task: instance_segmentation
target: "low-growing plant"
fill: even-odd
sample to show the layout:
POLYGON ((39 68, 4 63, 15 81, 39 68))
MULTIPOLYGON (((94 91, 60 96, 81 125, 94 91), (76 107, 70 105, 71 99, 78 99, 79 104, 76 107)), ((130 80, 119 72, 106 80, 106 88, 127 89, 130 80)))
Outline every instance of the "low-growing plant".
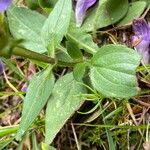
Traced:
MULTIPOLYGON (((57 134, 71 116, 87 101, 92 101, 94 107, 88 112, 78 112, 82 114, 93 114, 84 121, 88 124, 100 116, 99 127, 96 127, 83 135, 90 143, 95 143, 102 148, 106 147, 113 150, 117 149, 118 139, 115 137, 125 132, 117 122, 121 113, 127 109, 133 118, 131 108, 128 100, 142 93, 138 84, 136 73, 141 71, 144 75, 147 69, 139 67, 140 63, 144 66, 149 64, 150 36, 150 28, 147 22, 142 18, 138 19, 145 10, 149 8, 149 0, 145 1, 139 0, 135 1, 121 0, 78 0, 77 2, 72 0, 59 0, 53 1, 35 0, 36 1, 26 0, 25 3, 21 1, 1 0, 0 3, 0 54, 1 58, 0 65, 0 74, 5 73, 5 68, 4 64, 14 71, 21 78, 25 78, 14 64, 11 64, 10 57, 13 56, 22 57, 29 60, 38 67, 37 71, 30 80, 26 82, 25 92, 14 91, 23 98, 23 109, 19 126, 6 130, 10 134, 17 131, 16 140, 20 141, 31 134, 33 141, 36 141, 36 136, 32 133, 35 125, 39 123, 45 126, 44 136, 44 140, 41 147, 43 149, 54 149, 50 146, 57 134), (127 44, 120 41, 112 34, 115 30, 130 26, 133 21, 133 31, 128 39, 131 43, 131 47, 127 44), (41 123, 36 119, 40 113, 43 109, 41 123), (106 134, 103 138, 96 136, 101 131, 100 135, 106 134), (116 130, 113 133, 109 129, 116 130), (108 145, 106 145, 106 138, 108 141, 108 145), (109 28, 112 32, 108 32, 109 28)), ((10 143, 14 138, 4 143, 3 147, 10 143)), ((3 131, 1 136, 7 135, 7 132, 3 131)), ((141 135, 142 133, 139 127, 136 128, 141 135)), ((122 135, 120 139, 125 139, 126 135, 122 135)), ((126 126, 125 129, 129 129, 130 126, 126 126)), ((81 147, 77 144, 78 150, 81 147)), ((129 143, 123 142, 124 145, 129 143)), ((134 126, 131 126, 131 130, 134 126)))

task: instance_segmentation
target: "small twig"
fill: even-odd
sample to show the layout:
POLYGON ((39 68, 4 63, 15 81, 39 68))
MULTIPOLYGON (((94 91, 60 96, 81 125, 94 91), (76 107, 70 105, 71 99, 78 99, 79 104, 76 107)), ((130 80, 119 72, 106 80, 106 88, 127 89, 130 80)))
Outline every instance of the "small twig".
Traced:
MULTIPOLYGON (((129 103, 127 103, 126 106, 133 121, 136 126, 138 126, 138 124, 135 118, 131 107, 129 103)), ((140 129, 138 129, 139 132, 142 137, 143 137, 143 135, 140 129)))
POLYGON ((129 141, 130 137, 130 129, 128 129, 127 132, 127 149, 130 150, 130 141, 129 143, 130 139, 129 141))
POLYGON ((147 110, 143 109, 143 111, 138 122, 138 125, 140 125, 142 121, 143 120, 146 113, 149 109, 149 107, 147 110))
POLYGON ((76 133, 72 122, 71 125, 74 136, 77 147, 78 150, 81 150, 81 148, 78 141, 76 133))
POLYGON ((142 105, 146 107, 150 107, 150 104, 146 103, 142 101, 137 100, 136 98, 132 98, 133 100, 142 105))
MULTIPOLYGON (((6 82, 13 91, 18 92, 19 92, 9 81, 5 72, 6 71, 3 71, 4 77, 6 81, 6 82)), ((23 100, 24 98, 24 96, 20 94, 19 95, 23 100)))

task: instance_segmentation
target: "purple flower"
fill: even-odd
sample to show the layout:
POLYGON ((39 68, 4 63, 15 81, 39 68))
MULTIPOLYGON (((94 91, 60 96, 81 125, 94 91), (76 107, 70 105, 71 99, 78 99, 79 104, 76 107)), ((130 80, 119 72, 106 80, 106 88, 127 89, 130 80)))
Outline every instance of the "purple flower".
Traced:
POLYGON ((12 0, 0 0, 0 12, 4 12, 6 9, 7 11, 7 9, 11 4, 12 0))
POLYGON ((2 61, 0 59, 0 74, 2 74, 4 69, 4 65, 2 61))
POLYGON ((133 23, 133 28, 134 36, 132 36, 132 44, 136 49, 138 53, 142 56, 142 63, 146 65, 150 63, 150 27, 147 22, 143 19, 137 19, 139 20, 135 20, 133 23))
POLYGON ((77 0, 75 11, 76 22, 76 26, 79 27, 82 25, 86 12, 88 9, 90 7, 95 4, 97 0, 77 0))
MULTIPOLYGON (((3 12, 8 9, 8 8, 11 4, 12 0, 0 0, 0 12, 3 12)), ((0 59, 0 74, 2 74, 4 69, 4 65, 2 61, 0 59)))

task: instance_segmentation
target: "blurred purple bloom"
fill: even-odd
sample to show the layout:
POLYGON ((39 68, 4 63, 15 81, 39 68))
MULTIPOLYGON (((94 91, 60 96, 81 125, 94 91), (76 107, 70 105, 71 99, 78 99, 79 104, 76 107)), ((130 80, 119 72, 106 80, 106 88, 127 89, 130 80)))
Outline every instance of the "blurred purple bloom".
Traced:
POLYGON ((132 36, 132 44, 136 49, 139 54, 143 57, 142 62, 142 63, 146 64, 146 65, 150 63, 150 27, 147 22, 143 19, 137 19, 139 20, 135 20, 133 23, 133 28, 134 36, 132 36))
POLYGON ((0 74, 2 74, 4 69, 4 65, 2 61, 0 59, 0 74))
POLYGON ((86 12, 88 9, 90 7, 95 4, 97 0, 77 0, 75 11, 76 23, 77 27, 80 27, 81 26, 85 16, 86 12))
POLYGON ((28 86, 28 84, 26 83, 22 86, 21 91, 26 92, 27 92, 28 86))
POLYGON ((11 4, 12 0, 0 0, 0 12, 4 12, 6 9, 7 11, 7 9, 11 4))

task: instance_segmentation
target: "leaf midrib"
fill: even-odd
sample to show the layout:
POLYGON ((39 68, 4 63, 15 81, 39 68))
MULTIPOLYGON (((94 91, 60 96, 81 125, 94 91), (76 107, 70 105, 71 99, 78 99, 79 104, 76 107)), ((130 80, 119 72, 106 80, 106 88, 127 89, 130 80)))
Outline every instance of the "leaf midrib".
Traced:
POLYGON ((68 36, 77 43, 87 49, 89 52, 90 53, 92 54, 96 52, 95 50, 87 45, 80 41, 76 38, 70 34, 68 32, 67 34, 68 36))

